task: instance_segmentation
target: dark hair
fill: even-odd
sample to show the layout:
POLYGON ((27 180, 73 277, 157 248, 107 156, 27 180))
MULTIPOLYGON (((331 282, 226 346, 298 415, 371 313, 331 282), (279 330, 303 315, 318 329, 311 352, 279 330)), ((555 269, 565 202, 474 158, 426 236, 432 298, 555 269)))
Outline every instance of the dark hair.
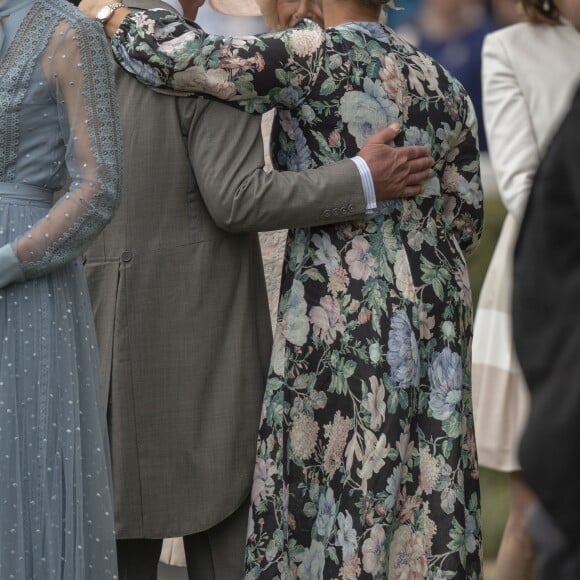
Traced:
POLYGON ((552 0, 521 0, 521 4, 526 15, 531 23, 545 24, 551 24, 553 25, 560 24, 560 13, 552 0))

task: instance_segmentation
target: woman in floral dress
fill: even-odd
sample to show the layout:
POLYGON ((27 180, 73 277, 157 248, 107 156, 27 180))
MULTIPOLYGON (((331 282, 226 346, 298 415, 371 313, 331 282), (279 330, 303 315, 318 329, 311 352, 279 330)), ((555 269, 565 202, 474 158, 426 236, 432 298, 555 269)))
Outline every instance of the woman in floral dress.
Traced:
POLYGON ((272 158, 279 168, 300 171, 354 155, 370 134, 395 121, 403 127, 396 144, 427 144, 437 163, 421 197, 383 202, 375 213, 350 223, 290 231, 287 247, 276 336, 265 397, 251 500, 252 506, 246 553, 246 578, 313 579, 481 578, 480 504, 470 389, 471 293, 464 255, 476 246, 483 222, 475 117, 471 103, 460 84, 440 66, 378 22, 381 0, 324 0, 326 31, 309 20, 288 31, 247 38, 211 37, 162 10, 127 15, 112 40, 117 61, 147 84, 184 92, 205 92, 255 114, 275 105, 282 123, 272 158))

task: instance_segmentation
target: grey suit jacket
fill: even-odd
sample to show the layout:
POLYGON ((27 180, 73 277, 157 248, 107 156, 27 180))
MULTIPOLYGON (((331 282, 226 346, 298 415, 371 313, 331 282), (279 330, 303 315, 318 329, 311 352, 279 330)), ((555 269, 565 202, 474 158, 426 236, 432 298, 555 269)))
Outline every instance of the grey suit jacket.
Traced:
MULTIPOLYGON (((271 348, 271 334, 263 271, 256 231, 339 221, 364 212, 365 202, 357 169, 351 161, 303 174, 264 174, 259 119, 206 99, 165 97, 146 89, 119 69, 117 75, 125 147, 122 201, 116 217, 86 255, 86 266, 102 359, 102 370, 107 390, 117 530, 118 538, 148 538, 186 535, 208 529, 234 512, 250 492, 259 416, 271 348)), ((161 6, 154 0, 132 1, 134 7, 161 6)))

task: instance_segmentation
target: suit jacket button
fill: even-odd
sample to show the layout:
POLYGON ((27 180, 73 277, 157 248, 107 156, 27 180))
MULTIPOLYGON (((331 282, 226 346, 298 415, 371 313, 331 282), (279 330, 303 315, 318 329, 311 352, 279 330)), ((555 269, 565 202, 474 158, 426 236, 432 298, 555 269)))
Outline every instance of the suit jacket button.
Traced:
POLYGON ((126 262, 127 262, 131 261, 133 256, 131 251, 125 250, 127 251, 123 251, 121 255, 121 261, 126 262))

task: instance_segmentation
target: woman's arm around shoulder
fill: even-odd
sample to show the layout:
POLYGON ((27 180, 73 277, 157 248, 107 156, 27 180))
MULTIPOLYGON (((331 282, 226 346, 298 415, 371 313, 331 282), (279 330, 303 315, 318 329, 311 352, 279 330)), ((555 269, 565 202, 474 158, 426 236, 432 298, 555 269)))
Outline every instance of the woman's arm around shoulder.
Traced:
MULTIPOLYGON (((120 8, 106 26, 107 33, 112 35, 112 45, 115 58, 124 69, 146 85, 184 95, 199 93, 209 95, 251 113, 263 113, 275 106, 290 109, 299 106, 316 79, 322 64, 325 41, 325 31, 312 21, 304 21, 295 28, 256 36, 228 37, 207 34, 198 26, 169 11, 157 9, 132 13, 120 8)), ((79 7, 94 17, 99 4, 104 0, 84 0, 79 7)))

